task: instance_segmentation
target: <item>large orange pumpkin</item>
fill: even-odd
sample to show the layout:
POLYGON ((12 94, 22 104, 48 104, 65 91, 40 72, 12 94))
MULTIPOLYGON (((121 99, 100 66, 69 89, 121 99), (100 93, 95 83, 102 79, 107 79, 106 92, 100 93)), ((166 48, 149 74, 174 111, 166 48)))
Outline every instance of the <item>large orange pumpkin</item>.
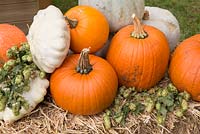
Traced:
POLYGON ((166 38, 162 32, 155 28, 150 26, 145 25, 141 25, 139 19, 133 15, 134 21, 134 25, 129 25, 121 29, 113 38, 106 57, 108 61, 109 61, 116 71, 119 79, 119 83, 126 86, 131 87, 136 87, 138 90, 147 89, 155 85, 164 75, 168 65, 169 55, 169 46, 166 38))
POLYGON ((94 53, 101 49, 106 42, 108 38, 109 34, 109 24, 105 17, 101 12, 96 9, 89 6, 76 6, 67 11, 64 16, 65 16, 69 23, 71 36, 71 44, 70 46, 71 50, 75 52, 76 53, 80 53, 83 48, 86 48, 91 47, 90 52, 93 53, 94 53))
POLYGON ((14 45, 20 46, 19 45, 23 42, 27 42, 27 40, 25 34, 17 27, 13 25, 7 24, 0 24, 0 65, 1 67, 3 63, 8 60, 7 56, 6 55, 6 51, 11 47, 14 45))
POLYGON ((183 41, 175 50, 172 56, 172 57, 169 69, 169 74, 171 79, 173 83, 180 91, 184 91, 185 90, 190 93, 193 99, 199 101, 200 101, 200 34, 195 35, 183 41))
POLYGON ((98 113, 102 111, 106 108, 111 105, 116 95, 118 85, 118 81, 117 76, 114 70, 110 64, 105 60, 99 57, 92 55, 88 55, 88 49, 85 49, 80 53, 80 59, 78 54, 74 54, 67 57, 62 66, 55 71, 51 76, 50 81, 50 90, 53 98, 56 104, 62 108, 71 112, 71 113, 85 115, 90 115, 98 113))

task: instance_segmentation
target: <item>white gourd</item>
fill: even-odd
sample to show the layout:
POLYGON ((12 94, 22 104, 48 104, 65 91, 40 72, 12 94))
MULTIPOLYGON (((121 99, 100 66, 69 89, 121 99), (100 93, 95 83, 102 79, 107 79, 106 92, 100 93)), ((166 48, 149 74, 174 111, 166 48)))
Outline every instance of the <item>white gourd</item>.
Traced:
POLYGON ((147 25, 153 26, 157 28, 164 33, 168 40, 170 47, 170 51, 173 51, 175 47, 176 47, 179 42, 180 36, 180 29, 179 24, 175 16, 169 11, 168 10, 157 7, 150 7, 146 6, 145 9, 147 12, 148 10, 148 16, 150 17, 144 16, 144 18, 143 23, 147 25))
POLYGON ((130 17, 134 12, 138 18, 142 19, 142 17, 144 13, 144 0, 79 0, 79 5, 88 5, 93 7, 101 11, 106 17, 109 22, 110 28, 110 32, 115 32, 119 30, 121 28, 127 25, 132 23, 132 18, 130 17))
POLYGON ((62 64, 68 52, 70 43, 70 32, 68 27, 67 27, 65 19, 62 13, 57 7, 51 5, 45 9, 38 11, 37 15, 34 16, 33 22, 31 26, 30 27, 27 37, 28 41, 30 45, 30 49, 33 56, 33 59, 37 66, 42 70, 48 73, 51 73, 62 64))

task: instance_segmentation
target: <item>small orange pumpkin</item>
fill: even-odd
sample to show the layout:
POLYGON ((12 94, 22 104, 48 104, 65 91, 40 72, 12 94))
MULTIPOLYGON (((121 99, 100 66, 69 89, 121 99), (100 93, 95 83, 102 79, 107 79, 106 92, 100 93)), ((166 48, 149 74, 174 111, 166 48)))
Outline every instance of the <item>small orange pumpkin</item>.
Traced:
POLYGON ((8 59, 6 55, 6 51, 14 45, 20 46, 18 45, 22 44, 20 43, 27 42, 27 40, 25 34, 17 27, 13 25, 7 24, 0 24, 0 66, 2 66, 4 62, 8 60, 8 59))
POLYGON ((97 52, 99 50, 103 47, 107 40, 109 35, 109 24, 105 17, 101 12, 96 9, 89 6, 76 6, 67 11, 64 16, 65 16, 68 21, 70 27, 71 39, 71 43, 70 48, 73 52, 78 53, 80 53, 83 48, 86 48, 91 47, 90 52, 93 53, 97 52))
POLYGON ((187 90, 186 91, 191 94, 192 98, 197 101, 200 101, 200 34, 197 34, 183 41, 175 50, 172 56, 171 63, 170 62, 169 72, 170 78, 175 86, 181 91, 187 90))
POLYGON ((118 81, 117 76, 114 70, 110 64, 105 60, 99 57, 92 55, 88 55, 90 49, 84 49, 81 53, 79 59, 79 54, 75 54, 68 56, 60 68, 59 68, 51 75, 50 82, 50 90, 53 98, 56 104, 62 108, 72 113, 77 114, 86 115, 90 115, 98 113, 102 111, 109 106, 110 106, 114 99, 115 98, 118 86, 118 81))
POLYGON ((114 36, 112 40, 106 57, 109 62, 114 68, 117 73, 119 80, 120 85, 124 85, 128 87, 136 87, 138 90, 147 89, 155 85, 164 75, 166 71, 168 65, 169 55, 169 46, 166 38, 162 32, 155 28, 150 26, 145 25, 141 25, 139 19, 133 15, 134 21, 134 25, 129 25, 123 28, 114 36))

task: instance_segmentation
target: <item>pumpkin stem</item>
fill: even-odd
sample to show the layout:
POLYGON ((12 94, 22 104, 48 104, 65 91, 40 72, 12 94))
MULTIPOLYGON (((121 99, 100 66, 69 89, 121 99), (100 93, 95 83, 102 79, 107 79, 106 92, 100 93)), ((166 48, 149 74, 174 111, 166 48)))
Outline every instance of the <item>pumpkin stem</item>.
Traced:
POLYGON ((79 22, 75 19, 71 19, 66 16, 65 15, 65 20, 67 20, 69 24, 71 29, 73 28, 77 28, 76 27, 78 23, 79 22))
POLYGON ((143 17, 143 20, 149 20, 149 11, 145 10, 143 17))
POLYGON ((136 16, 135 14, 132 15, 134 26, 134 30, 131 34, 131 38, 132 37, 139 39, 143 39, 147 37, 149 35, 144 31, 143 26, 140 21, 136 16))
POLYGON ((78 62, 78 64, 76 68, 76 71, 81 74, 88 74, 92 69, 92 65, 90 63, 89 58, 89 54, 88 54, 90 50, 90 48, 85 48, 81 51, 80 56, 78 62))

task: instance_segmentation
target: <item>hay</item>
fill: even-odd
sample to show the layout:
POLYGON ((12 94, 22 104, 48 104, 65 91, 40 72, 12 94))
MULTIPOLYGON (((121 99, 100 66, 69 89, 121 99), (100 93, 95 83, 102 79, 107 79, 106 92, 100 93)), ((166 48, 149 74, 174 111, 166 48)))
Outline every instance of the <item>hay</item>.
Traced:
MULTIPOLYGON (((37 108, 28 115, 20 120, 12 124, 7 124, 0 120, 0 133, 5 134, 34 134, 38 133, 45 134, 106 134, 116 134, 120 133, 125 134, 200 134, 200 104, 192 101, 189 104, 189 108, 184 117, 180 118, 175 117, 173 114, 169 114, 166 121, 164 126, 158 125, 156 122, 154 113, 150 114, 143 114, 136 116, 130 114, 126 120, 125 125, 117 126, 112 122, 113 127, 108 130, 105 129, 103 123, 103 113, 93 116, 81 116, 73 115, 63 110, 55 105, 51 98, 50 94, 48 93, 44 101, 40 104, 39 104, 37 108)), ((167 80, 165 79, 159 84, 164 86, 167 80)))

